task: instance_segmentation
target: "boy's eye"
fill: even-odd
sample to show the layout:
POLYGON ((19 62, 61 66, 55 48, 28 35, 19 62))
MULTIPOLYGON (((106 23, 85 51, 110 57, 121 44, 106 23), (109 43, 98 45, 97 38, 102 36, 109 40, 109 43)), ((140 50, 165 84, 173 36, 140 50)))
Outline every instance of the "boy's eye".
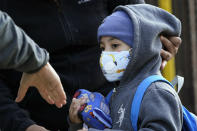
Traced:
POLYGON ((112 44, 112 49, 114 49, 118 47, 120 45, 118 44, 112 44))

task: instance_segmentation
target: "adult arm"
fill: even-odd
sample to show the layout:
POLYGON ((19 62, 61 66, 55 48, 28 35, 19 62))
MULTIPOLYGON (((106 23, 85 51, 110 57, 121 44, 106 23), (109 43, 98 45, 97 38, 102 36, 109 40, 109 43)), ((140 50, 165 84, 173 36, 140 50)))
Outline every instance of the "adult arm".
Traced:
POLYGON ((0 80, 0 117, 0 129, 4 130, 15 131, 25 131, 28 126, 35 124, 35 122, 30 119, 28 113, 24 110, 19 107, 18 104, 15 103, 10 90, 9 89, 5 84, 4 82, 0 80))
POLYGON ((19 107, 14 101, 14 99, 12 96, 11 92, 4 82, 1 79, 0 82, 0 119, 0 131, 1 129, 4 131, 4 130, 7 131, 48 131, 45 128, 37 125, 36 124, 35 122, 31 120, 29 115, 28 112, 27 112, 19 107))
POLYGON ((49 58, 48 52, 45 50, 41 48, 23 32, 20 28, 16 26, 12 20, 6 13, 0 12, 0 68, 3 69, 14 69, 21 72, 25 72, 30 73, 35 72, 42 68, 48 62, 49 58))
POLYGON ((25 72, 22 77, 18 94, 16 101, 19 102, 22 100, 30 86, 35 86, 38 90, 43 98, 49 103, 52 104, 56 104, 57 107, 62 107, 63 104, 66 104, 66 96, 65 94, 59 77, 55 71, 50 65, 48 62, 49 58, 49 56, 48 52, 44 49, 40 48, 29 36, 24 33, 25 32, 18 27, 17 27, 10 17, 7 14, 0 11, 0 68, 3 69, 14 69, 21 72, 25 72))

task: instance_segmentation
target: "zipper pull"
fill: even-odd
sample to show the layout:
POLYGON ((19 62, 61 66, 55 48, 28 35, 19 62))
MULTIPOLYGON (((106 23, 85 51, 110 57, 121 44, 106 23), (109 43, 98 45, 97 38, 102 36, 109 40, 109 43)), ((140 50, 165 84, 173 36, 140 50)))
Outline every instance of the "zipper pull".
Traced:
POLYGON ((55 3, 57 7, 59 12, 61 12, 62 8, 61 10, 60 1, 58 0, 53 0, 55 3))
POLYGON ((116 92, 116 88, 114 88, 113 91, 114 94, 116 92))

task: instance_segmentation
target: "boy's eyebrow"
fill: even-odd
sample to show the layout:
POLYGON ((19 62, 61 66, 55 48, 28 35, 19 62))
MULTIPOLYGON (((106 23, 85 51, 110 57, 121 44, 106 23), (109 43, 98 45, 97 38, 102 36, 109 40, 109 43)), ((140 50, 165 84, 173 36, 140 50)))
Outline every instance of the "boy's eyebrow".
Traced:
MULTIPOLYGON (((116 39, 116 38, 111 37, 111 38, 106 41, 109 42, 116 39)), ((100 41, 100 43, 105 43, 102 41, 100 41)))
POLYGON ((111 41, 116 39, 112 37, 107 41, 111 41))

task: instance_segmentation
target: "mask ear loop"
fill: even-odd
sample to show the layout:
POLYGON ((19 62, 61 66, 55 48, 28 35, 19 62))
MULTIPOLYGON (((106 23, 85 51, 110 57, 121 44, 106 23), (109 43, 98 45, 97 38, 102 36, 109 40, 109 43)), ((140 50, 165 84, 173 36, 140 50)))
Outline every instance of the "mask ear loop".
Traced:
POLYGON ((131 48, 128 50, 131 57, 132 54, 132 48, 131 48))

